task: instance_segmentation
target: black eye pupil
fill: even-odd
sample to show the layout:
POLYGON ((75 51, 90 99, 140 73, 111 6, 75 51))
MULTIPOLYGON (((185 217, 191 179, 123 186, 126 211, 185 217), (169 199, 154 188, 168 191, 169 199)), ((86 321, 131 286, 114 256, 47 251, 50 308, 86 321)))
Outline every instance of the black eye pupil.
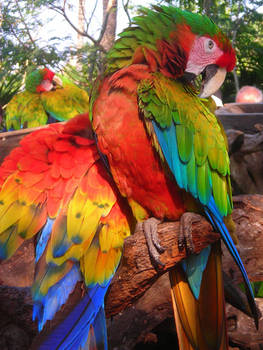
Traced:
POLYGON ((211 50, 212 49, 214 45, 212 41, 209 41, 208 46, 211 50))

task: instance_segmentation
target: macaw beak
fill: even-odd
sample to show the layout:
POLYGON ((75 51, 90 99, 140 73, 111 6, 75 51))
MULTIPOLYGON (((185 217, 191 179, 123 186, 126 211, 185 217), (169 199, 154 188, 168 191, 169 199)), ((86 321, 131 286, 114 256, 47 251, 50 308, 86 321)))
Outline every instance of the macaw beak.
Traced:
POLYGON ((63 85, 62 81, 59 77, 55 75, 53 78, 52 82, 54 86, 54 88, 62 87, 63 85))
POLYGON ((185 71, 182 79, 184 82, 191 83, 200 91, 198 96, 201 98, 206 98, 210 96, 216 92, 220 88, 224 81, 227 73, 226 69, 213 64, 210 65, 206 66, 204 70, 198 75, 188 71, 185 71))
POLYGON ((220 88, 224 81, 227 73, 226 69, 213 64, 214 65, 208 65, 204 70, 202 73, 202 83, 200 92, 198 96, 201 98, 206 98, 212 95, 213 94, 220 88))

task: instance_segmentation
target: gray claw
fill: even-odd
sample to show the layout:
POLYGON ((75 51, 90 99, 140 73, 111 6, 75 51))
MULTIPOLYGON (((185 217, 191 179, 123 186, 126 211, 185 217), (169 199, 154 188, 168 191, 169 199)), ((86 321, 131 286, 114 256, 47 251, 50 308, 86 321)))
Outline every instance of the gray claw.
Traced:
POLYGON ((178 241, 178 247, 179 251, 181 251, 185 248, 188 254, 190 255, 194 253, 194 245, 192 239, 192 223, 200 221, 200 215, 190 212, 186 212, 181 216, 180 221, 180 225, 178 241))
POLYGON ((161 246, 158 235, 157 229, 158 225, 161 221, 155 218, 150 218, 143 222, 143 229, 145 236, 150 255, 154 262, 155 263, 159 265, 164 266, 164 264, 160 261, 159 257, 161 255, 159 254, 164 252, 164 248, 161 246))

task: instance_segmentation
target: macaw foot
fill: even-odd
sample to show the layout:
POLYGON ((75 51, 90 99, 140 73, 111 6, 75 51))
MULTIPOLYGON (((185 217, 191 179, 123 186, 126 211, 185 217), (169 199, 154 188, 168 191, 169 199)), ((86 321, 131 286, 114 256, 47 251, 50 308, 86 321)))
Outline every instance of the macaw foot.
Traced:
POLYGON ((150 256, 154 264, 158 266, 159 265, 163 266, 164 264, 160 261, 159 256, 160 258, 160 254, 164 252, 164 248, 161 246, 158 235, 158 230, 157 232, 158 224, 162 221, 153 217, 146 220, 142 223, 142 229, 143 229, 147 244, 150 256))
POLYGON ((185 248, 188 255, 190 255, 194 253, 194 245, 192 239, 192 223, 200 221, 201 217, 200 215, 190 212, 186 212, 181 216, 180 220, 180 224, 178 240, 178 247, 179 251, 181 251, 185 248))

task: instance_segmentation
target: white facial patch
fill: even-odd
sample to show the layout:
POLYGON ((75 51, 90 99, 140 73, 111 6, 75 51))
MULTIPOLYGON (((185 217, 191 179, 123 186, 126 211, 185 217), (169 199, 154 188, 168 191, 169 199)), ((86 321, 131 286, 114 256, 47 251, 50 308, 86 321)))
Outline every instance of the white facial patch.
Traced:
POLYGON ((48 80, 43 80, 41 84, 40 85, 45 91, 49 91, 52 90, 53 86, 53 84, 48 80))
POLYGON ((217 60, 223 53, 223 52, 212 39, 204 36, 200 37, 197 37, 195 40, 190 52, 186 68, 186 72, 194 73, 195 75, 199 75, 204 69, 207 65, 214 64, 217 60))

